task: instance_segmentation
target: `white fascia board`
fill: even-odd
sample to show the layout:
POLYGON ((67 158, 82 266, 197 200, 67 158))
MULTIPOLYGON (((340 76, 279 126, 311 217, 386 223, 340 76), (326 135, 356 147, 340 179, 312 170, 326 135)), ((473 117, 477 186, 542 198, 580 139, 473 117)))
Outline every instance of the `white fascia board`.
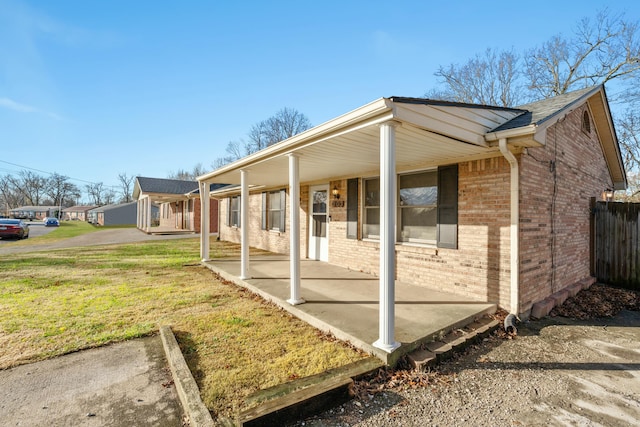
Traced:
POLYGON ((310 142, 314 139, 319 138, 326 134, 329 134, 345 127, 350 126, 367 119, 388 111, 393 111, 393 104, 389 99, 381 98, 357 109, 322 124, 294 136, 222 167, 209 173, 196 177, 199 182, 207 182, 219 175, 235 170, 241 169, 259 161, 265 160, 274 156, 292 151, 300 146, 310 142))
POLYGON ((525 136, 530 135, 535 135, 538 130, 539 130, 537 125, 534 124, 518 128, 495 132, 490 132, 485 135, 485 141, 490 142, 498 141, 501 139, 505 139, 525 136))

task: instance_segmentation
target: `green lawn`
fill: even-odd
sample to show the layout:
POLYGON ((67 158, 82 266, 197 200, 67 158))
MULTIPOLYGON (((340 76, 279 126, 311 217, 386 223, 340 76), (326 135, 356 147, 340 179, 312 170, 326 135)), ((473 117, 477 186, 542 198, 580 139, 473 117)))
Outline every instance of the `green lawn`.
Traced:
MULTIPOLYGON (((218 281, 209 270, 199 265, 199 242, 196 238, 133 244, 89 247, 75 253, 63 251, 36 252, 12 255, 0 260, 0 369, 82 349, 156 333, 160 325, 171 324, 187 361, 200 387, 205 404, 215 413, 230 416, 243 405, 243 398, 252 392, 296 378, 311 375, 364 358, 363 354, 325 337, 313 328, 240 288, 218 281)), ((227 256, 239 253, 236 245, 217 242, 212 245, 212 256, 227 256)), ((51 233, 78 233, 93 231, 80 222, 72 222, 51 233)))

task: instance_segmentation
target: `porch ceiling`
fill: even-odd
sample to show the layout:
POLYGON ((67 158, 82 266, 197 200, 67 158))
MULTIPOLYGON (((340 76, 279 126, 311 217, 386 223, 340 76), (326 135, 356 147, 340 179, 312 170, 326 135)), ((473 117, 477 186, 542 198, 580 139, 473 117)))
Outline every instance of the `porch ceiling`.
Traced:
POLYGON ((396 121, 396 169, 400 172, 409 170, 459 162, 468 159, 487 157, 500 153, 498 148, 487 143, 483 136, 489 131, 520 113, 512 111, 465 107, 452 108, 447 105, 425 105, 413 103, 404 98, 399 102, 383 98, 354 111, 211 173, 201 176, 199 180, 212 183, 239 184, 241 169, 249 171, 249 184, 270 187, 288 185, 288 153, 299 156, 300 182, 325 182, 330 178, 378 175, 380 166, 379 147, 380 143, 379 124, 389 121, 396 121))

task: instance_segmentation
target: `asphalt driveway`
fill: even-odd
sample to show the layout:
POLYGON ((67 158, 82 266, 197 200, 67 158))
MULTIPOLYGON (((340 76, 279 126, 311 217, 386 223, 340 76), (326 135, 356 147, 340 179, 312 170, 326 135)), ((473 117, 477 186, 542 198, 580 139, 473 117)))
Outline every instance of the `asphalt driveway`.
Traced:
MULTIPOLYGON (((194 234, 158 235, 149 235, 135 228, 116 228, 112 229, 106 229, 59 241, 48 243, 36 243, 24 246, 13 246, 9 240, 7 244, 0 245, 0 255, 38 251, 42 251, 77 247, 136 242, 175 239, 194 238, 198 236, 194 234)), ((35 225, 33 228, 40 227, 35 225)))

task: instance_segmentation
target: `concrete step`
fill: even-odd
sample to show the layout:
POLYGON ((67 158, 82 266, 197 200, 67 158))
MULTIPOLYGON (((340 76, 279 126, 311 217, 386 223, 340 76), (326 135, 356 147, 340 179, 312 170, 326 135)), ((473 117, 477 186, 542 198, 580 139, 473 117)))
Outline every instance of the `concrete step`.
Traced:
POLYGON ((475 321, 463 328, 457 329, 444 336, 441 340, 434 341, 424 344, 418 349, 408 354, 407 358, 410 364, 415 370, 426 371, 440 362, 449 358, 455 353, 463 351, 468 346, 485 338, 502 324, 500 321, 487 317, 483 317, 475 321))

